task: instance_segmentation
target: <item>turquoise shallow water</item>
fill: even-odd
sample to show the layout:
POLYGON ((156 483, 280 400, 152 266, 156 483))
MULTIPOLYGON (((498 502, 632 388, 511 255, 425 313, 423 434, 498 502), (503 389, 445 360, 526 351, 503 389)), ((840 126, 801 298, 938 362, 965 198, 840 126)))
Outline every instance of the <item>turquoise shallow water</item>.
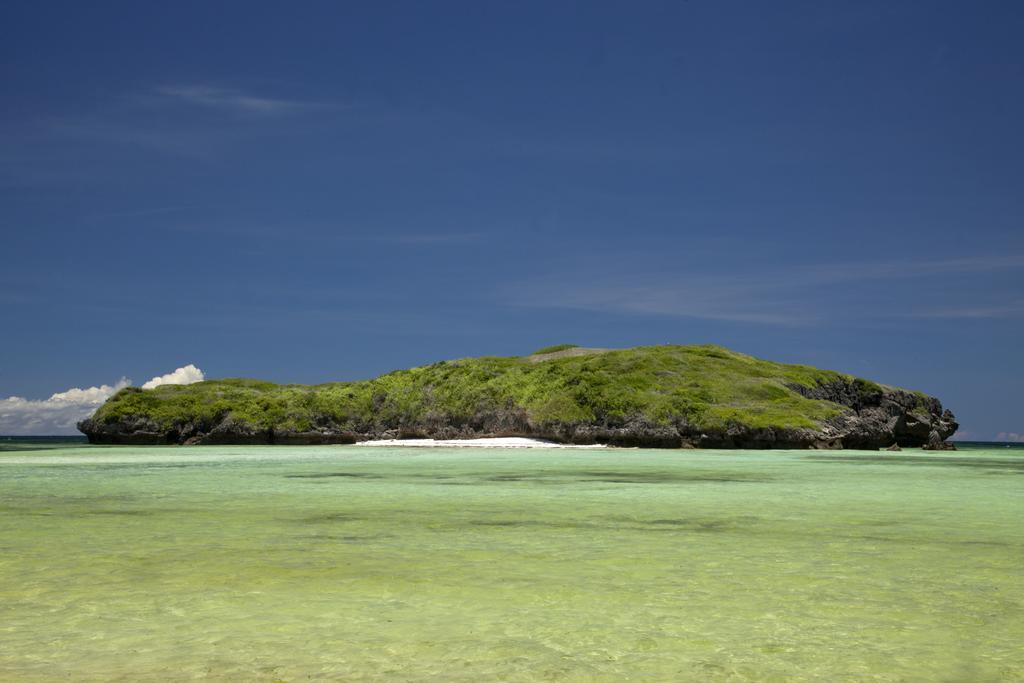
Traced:
POLYGON ((0 444, 0 681, 305 681, 309 680, 470 681, 1013 681, 1024 675, 1024 450, 975 448, 951 454, 827 452, 407 449, 340 447, 39 447, 27 451, 0 444))

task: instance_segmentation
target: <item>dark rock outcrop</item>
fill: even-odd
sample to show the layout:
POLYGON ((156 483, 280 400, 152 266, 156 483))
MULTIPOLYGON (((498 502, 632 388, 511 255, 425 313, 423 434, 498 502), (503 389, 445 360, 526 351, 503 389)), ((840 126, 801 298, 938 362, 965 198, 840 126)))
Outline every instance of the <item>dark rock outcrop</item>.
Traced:
POLYGON ((956 446, 951 442, 945 441, 943 436, 936 430, 932 430, 929 434, 928 442, 921 447, 925 450, 946 451, 956 451, 956 446))
POLYGON ((850 381, 837 381, 811 388, 794 385, 789 387, 809 398, 828 400, 848 408, 845 412, 829 421, 824 430, 835 434, 845 448, 877 449, 892 445, 900 447, 925 447, 933 432, 942 443, 957 430, 958 426, 952 413, 944 409, 938 399, 922 394, 882 385, 872 385, 861 380, 855 379, 850 381))
POLYGON ((201 425, 189 424, 177 429, 164 430, 148 420, 134 418, 108 424, 91 418, 78 423, 78 429, 87 435, 90 443, 128 445, 307 445, 352 444, 362 437, 353 433, 331 430, 301 432, 286 430, 258 429, 247 423, 234 421, 229 418, 214 425, 201 425))

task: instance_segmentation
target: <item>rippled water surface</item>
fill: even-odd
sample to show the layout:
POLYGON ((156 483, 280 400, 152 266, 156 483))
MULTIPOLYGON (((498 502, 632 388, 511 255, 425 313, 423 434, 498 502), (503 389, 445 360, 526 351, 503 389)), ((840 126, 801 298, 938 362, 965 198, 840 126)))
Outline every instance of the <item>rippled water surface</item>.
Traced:
POLYGON ((191 679, 235 681, 379 680, 514 681, 1024 681, 1024 450, 977 447, 950 454, 841 452, 460 450, 339 447, 101 447, 0 444, 0 681, 169 681, 191 679))

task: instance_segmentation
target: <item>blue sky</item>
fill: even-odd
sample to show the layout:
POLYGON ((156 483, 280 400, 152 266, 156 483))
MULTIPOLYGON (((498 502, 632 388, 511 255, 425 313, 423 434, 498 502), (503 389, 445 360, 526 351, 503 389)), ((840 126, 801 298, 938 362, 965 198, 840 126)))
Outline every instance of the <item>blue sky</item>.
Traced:
POLYGON ((121 376, 141 381, 193 363, 211 377, 246 376, 301 382, 354 379, 443 358, 482 354, 517 355, 557 341, 599 346, 712 342, 770 359, 823 366, 934 393, 958 414, 968 437, 1023 434, 1024 328, 1024 8, 1016 2, 690 2, 108 3, 5 2, 0 10, 0 259, 0 395, 36 401, 72 387, 114 386, 121 376))

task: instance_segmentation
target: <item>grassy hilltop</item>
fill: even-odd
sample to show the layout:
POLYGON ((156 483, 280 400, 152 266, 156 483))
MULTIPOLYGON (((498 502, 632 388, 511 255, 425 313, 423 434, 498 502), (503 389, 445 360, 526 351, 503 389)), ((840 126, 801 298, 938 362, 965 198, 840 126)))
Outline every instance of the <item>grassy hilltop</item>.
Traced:
MULTIPOLYGON (((557 353, 572 346, 543 348, 532 357, 486 357, 455 360, 389 373, 372 380, 314 385, 281 385, 251 379, 220 379, 185 386, 166 385, 150 390, 125 388, 96 413, 96 420, 115 420, 128 415, 147 415, 163 428, 198 418, 211 421, 225 413, 255 425, 307 431, 326 419, 356 428, 377 423, 415 423, 435 412, 466 421, 481 412, 519 405, 536 422, 623 419, 639 413, 661 423, 683 414, 692 423, 712 427, 736 421, 746 424, 812 427, 820 420, 837 414, 841 408, 804 397, 785 386, 793 383, 811 387, 841 378, 839 373, 764 361, 715 346, 650 347, 537 360, 552 351, 557 353)), ((880 389, 866 382, 866 388, 880 389)))
MULTIPOLYGON (((229 434, 300 434, 321 433, 365 435, 479 435, 485 433, 523 433, 567 440, 590 440, 603 430, 628 430, 642 424, 645 433, 724 433, 733 428, 818 431, 856 406, 881 402, 889 388, 833 371, 764 361, 714 345, 641 347, 623 350, 596 350, 560 345, 523 357, 485 357, 454 360, 392 372, 370 380, 309 385, 281 385, 250 379, 212 380, 184 386, 166 385, 148 391, 129 387, 112 396, 82 428, 86 432, 161 434, 155 441, 176 442, 217 433, 229 434), (835 396, 821 397, 828 387, 843 389, 835 396)), ((907 409, 926 415, 933 407, 925 395, 901 392, 911 397, 907 409)))

